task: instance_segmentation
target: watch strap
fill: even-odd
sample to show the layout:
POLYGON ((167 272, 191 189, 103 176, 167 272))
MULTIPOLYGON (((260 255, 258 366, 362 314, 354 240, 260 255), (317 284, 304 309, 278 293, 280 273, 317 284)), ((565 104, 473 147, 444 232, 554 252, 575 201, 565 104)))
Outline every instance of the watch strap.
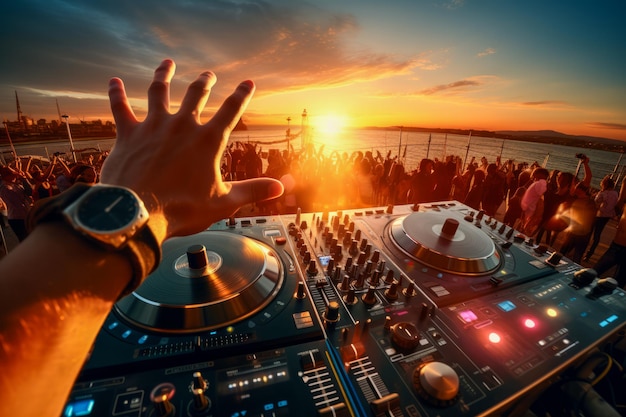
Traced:
POLYGON ((45 198, 38 200, 28 212, 26 221, 26 225, 29 232, 33 230, 38 223, 54 221, 63 221, 62 210, 75 201, 92 187, 85 183, 76 183, 68 189, 55 196, 45 198))
MULTIPOLYGON (((160 263, 162 254, 161 247, 157 239, 147 223, 141 228, 117 251, 127 257, 131 262, 133 273, 133 277, 120 296, 124 296, 130 293, 141 284, 146 277, 157 268, 160 263)), ((76 183, 70 188, 55 196, 38 200, 29 212, 26 221, 28 230, 32 231, 38 223, 59 221, 68 226, 73 232, 100 247, 110 251, 115 250, 106 245, 79 232, 66 222, 62 214, 63 210, 83 195, 91 186, 84 183, 76 183)))

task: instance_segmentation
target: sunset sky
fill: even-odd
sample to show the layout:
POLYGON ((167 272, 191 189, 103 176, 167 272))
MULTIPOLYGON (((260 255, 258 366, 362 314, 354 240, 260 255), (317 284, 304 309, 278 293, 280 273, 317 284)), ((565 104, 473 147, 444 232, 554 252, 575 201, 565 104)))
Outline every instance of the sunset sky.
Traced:
POLYGON ((0 116, 5 120, 16 120, 15 95, 17 91, 23 113, 34 118, 57 119, 56 99, 71 121, 100 119, 111 120, 106 92, 110 76, 123 77, 138 116, 145 115, 145 93, 155 68, 164 57, 174 58, 178 69, 172 88, 175 105, 189 83, 204 69, 213 70, 219 77, 202 120, 206 120, 240 80, 254 79, 258 90, 243 119, 249 125, 271 124, 286 125, 287 116, 297 125, 304 107, 320 130, 342 126, 402 126, 499 130, 555 130, 569 134, 626 139, 626 2, 622 0, 574 0, 570 2, 537 0, 335 0, 302 1, 158 0, 16 0, 3 3, 0 31, 3 46, 0 67, 0 116))

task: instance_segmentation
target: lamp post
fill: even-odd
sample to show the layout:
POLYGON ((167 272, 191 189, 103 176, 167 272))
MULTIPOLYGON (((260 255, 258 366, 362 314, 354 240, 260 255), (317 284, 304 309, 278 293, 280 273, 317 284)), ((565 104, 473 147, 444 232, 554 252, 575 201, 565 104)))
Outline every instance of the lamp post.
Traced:
POLYGON ((400 132, 399 140, 398 151, 398 161, 400 161, 401 157, 401 152, 402 140, 402 136, 403 126, 399 126, 400 132))
POLYGON ((71 134, 70 127, 68 119, 69 119, 69 116, 65 114, 61 116, 64 120, 65 121, 69 139, 70 144, 70 148, 74 162, 77 162, 77 160, 75 152, 71 134))
POLYGON ((287 119, 286 120, 288 124, 286 133, 287 143, 287 150, 289 153, 290 149, 290 136, 291 138, 290 127, 291 117, 287 117, 287 119))
POLYGON ((14 145, 10 136, 10 135, 7 122, 3 122, 8 140, 13 154, 13 158, 16 159, 17 159, 17 153, 15 149, 14 145))

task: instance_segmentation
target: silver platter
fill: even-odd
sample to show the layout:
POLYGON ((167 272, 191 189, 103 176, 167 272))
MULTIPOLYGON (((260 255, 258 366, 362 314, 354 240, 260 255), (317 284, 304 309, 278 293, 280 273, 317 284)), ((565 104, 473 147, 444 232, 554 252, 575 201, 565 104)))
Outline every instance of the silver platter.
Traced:
POLYGON ((483 275, 493 272, 498 269, 501 263, 501 257, 490 237, 474 225, 462 219, 450 218, 451 214, 446 214, 439 212, 416 212, 394 220, 391 225, 390 230, 393 242, 404 252, 421 263, 441 271, 464 275, 483 275), (451 219, 451 223, 446 224, 451 219))
POLYGON ((187 333, 210 330, 240 321, 262 310, 276 295, 282 286, 284 275, 282 263, 273 249, 257 240, 227 232, 207 231, 195 235, 167 240, 163 245, 163 258, 159 267, 132 293, 116 303, 115 310, 129 322, 142 328, 160 332, 175 333, 187 333), (190 266, 188 250, 196 250, 200 247, 206 248, 206 263, 203 267, 190 266))

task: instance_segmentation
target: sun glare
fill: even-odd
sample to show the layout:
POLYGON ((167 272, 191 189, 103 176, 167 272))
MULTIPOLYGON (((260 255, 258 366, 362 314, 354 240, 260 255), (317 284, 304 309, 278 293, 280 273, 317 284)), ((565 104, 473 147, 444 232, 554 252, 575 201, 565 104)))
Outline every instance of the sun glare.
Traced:
POLYGON ((347 124, 347 118, 343 116, 331 114, 325 115, 320 115, 316 117, 313 122, 313 126, 316 132, 323 135, 328 136, 335 136, 339 134, 346 128, 347 124))

